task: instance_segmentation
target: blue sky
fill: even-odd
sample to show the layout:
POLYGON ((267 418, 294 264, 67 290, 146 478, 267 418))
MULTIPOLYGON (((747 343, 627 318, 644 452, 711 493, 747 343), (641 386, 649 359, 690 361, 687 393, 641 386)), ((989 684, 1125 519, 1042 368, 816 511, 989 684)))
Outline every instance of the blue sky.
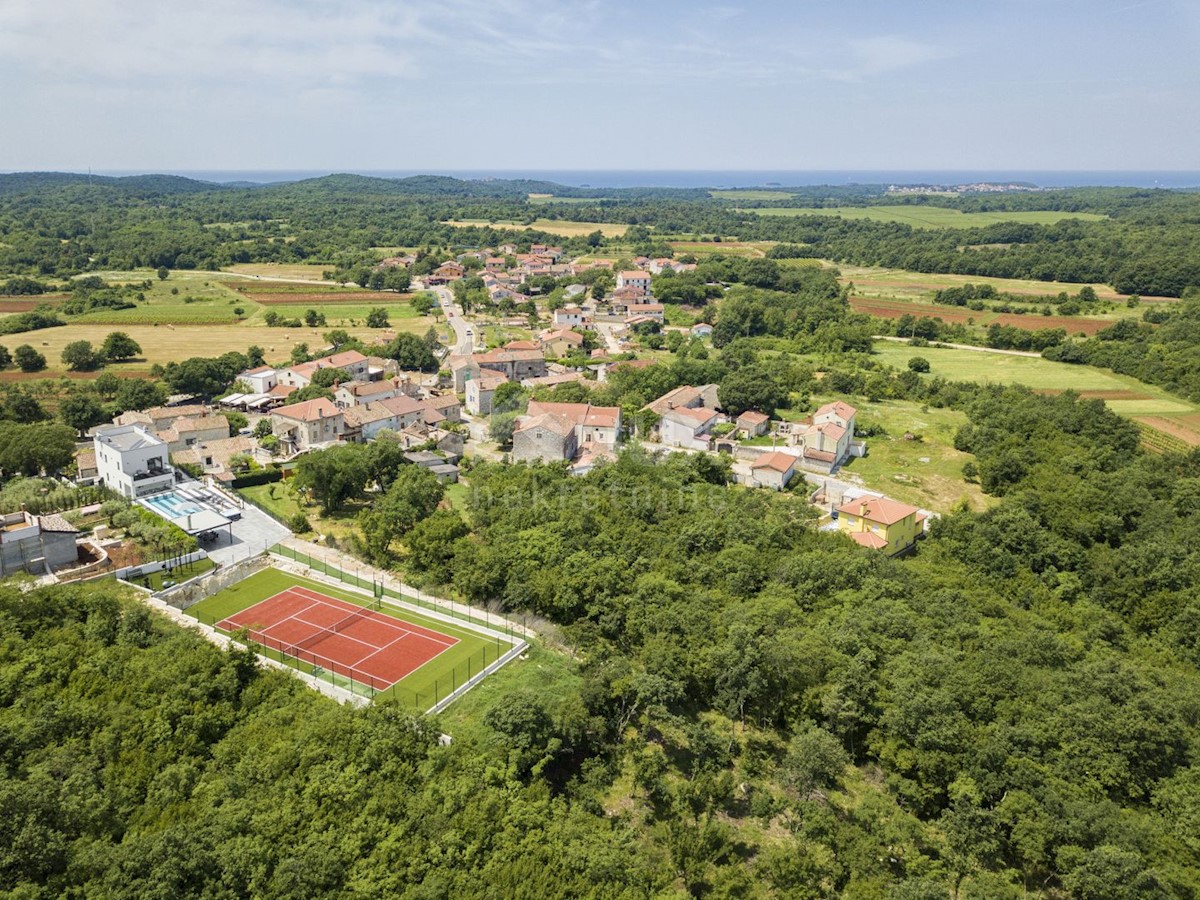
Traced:
POLYGON ((0 17, 0 170, 51 169, 694 169, 1200 169, 1200 0, 970 0, 719 3, 571 0, 3 0, 0 17))

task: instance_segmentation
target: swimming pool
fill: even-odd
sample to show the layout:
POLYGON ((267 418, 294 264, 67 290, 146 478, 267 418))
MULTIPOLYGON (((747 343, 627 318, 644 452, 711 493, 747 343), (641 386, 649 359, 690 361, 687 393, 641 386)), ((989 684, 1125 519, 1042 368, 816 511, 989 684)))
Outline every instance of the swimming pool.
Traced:
POLYGON ((174 491, 168 491, 144 498, 143 502, 152 507, 161 515, 168 519, 172 519, 200 512, 205 507, 195 500, 186 497, 174 491))

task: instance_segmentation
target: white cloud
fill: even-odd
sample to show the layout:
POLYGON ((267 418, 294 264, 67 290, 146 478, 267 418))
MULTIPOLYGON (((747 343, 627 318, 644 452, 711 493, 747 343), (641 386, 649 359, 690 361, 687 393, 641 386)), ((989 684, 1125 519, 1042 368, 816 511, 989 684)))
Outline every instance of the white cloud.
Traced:
POLYGON ((846 43, 846 64, 833 67, 826 71, 827 76, 835 80, 856 82, 895 72, 950 57, 952 53, 944 47, 897 35, 884 35, 850 40, 846 43))

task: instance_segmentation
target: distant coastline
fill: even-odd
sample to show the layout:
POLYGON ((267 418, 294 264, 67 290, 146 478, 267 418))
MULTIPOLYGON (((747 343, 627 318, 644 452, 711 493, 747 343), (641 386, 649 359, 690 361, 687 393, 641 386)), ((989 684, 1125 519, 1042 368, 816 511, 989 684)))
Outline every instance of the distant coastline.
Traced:
POLYGON ((542 180, 573 187, 610 188, 652 187, 695 188, 749 188, 861 184, 878 185, 950 185, 981 182, 1021 182, 1044 187, 1112 186, 1179 189, 1200 187, 1200 171, 1037 171, 1015 170, 618 170, 360 170, 356 169, 268 170, 137 170, 96 170, 94 174, 117 176, 152 174, 170 174, 223 184, 235 182, 270 183, 309 179, 342 172, 384 178, 399 178, 420 175, 441 175, 470 180, 542 180))

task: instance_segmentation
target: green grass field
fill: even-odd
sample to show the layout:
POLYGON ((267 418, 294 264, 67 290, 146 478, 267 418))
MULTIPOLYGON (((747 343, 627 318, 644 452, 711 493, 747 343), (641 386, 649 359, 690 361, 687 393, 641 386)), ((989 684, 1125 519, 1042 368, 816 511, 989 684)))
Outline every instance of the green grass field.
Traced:
MULTIPOLYGON (((1091 286, 1100 299, 1123 303, 1126 298, 1105 284, 1084 284, 937 273, 922 273, 901 269, 850 265, 825 261, 825 265, 838 268, 842 283, 854 283, 856 296, 931 302, 936 290, 961 286, 967 283, 992 285, 998 292, 1039 297, 1065 292, 1075 295, 1085 286, 1091 286)), ((1172 298, 1160 298, 1165 302, 1178 302, 1172 298)))
POLYGON ((626 224, 608 223, 579 222, 551 219, 537 219, 531 223, 508 220, 463 219, 444 222, 455 227, 490 226, 498 228, 533 229, 547 233, 568 237, 584 236, 598 230, 606 237, 619 237, 624 235, 628 228, 626 224))
POLYGON ((963 464, 974 457, 953 448, 954 435, 967 420, 966 414, 956 410, 925 408, 908 401, 889 400, 876 403, 859 403, 857 420, 861 427, 879 425, 887 433, 865 438, 868 450, 866 457, 850 459, 840 474, 860 477, 867 487, 876 489, 895 499, 945 514, 963 501, 972 509, 983 510, 996 501, 983 494, 978 484, 968 483, 962 476, 963 464), (905 441, 904 434, 911 434, 915 439, 905 441))
POLYGON ((1067 213, 1056 211, 1031 211, 964 213, 956 209, 928 206, 907 205, 901 206, 838 207, 820 208, 785 207, 761 208, 742 208, 737 211, 766 216, 833 216, 851 220, 867 220, 900 223, 923 229, 974 228, 1001 223, 1050 224, 1071 218, 1089 221, 1103 220, 1107 217, 1098 214, 1078 213, 1067 213))
MULTIPOLYGON (((386 598, 380 612, 390 617, 458 639, 458 643, 427 662, 389 688, 375 695, 379 699, 391 699, 420 710, 426 709, 511 648, 510 642, 490 638, 466 627, 461 627, 392 605, 386 598)), ((335 587, 270 567, 255 574, 189 608, 186 612, 200 621, 212 624, 290 588, 299 585, 333 598, 361 606, 372 602, 369 595, 335 587)), ((271 650, 260 650, 265 655, 284 662, 296 669, 314 674, 312 665, 271 650)), ((345 680, 326 671, 323 676, 346 687, 345 680)))
POLYGON ((1023 384, 1035 390, 1128 391, 1148 392, 1155 389, 1136 380, 1092 367, 1053 362, 1041 358, 948 348, 914 347, 902 343, 881 341, 874 344, 873 353, 883 361, 899 369, 906 368, 909 359, 920 355, 931 363, 930 376, 940 376, 952 381, 1003 384, 1023 384))

